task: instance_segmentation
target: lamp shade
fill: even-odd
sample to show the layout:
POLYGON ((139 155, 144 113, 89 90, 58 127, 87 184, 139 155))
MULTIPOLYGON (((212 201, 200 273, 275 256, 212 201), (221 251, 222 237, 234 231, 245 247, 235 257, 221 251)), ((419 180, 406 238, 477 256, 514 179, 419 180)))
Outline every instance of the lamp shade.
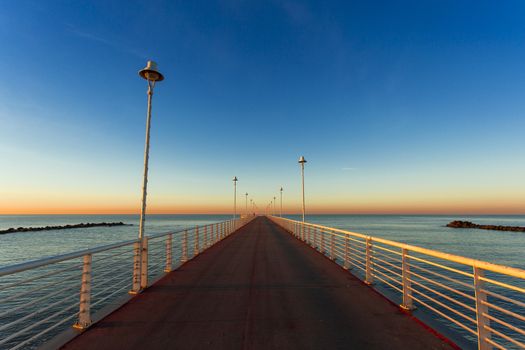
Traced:
POLYGON ((143 78, 150 81, 161 81, 165 78, 164 77, 158 70, 157 65, 154 61, 148 61, 146 67, 139 71, 139 75, 143 78))

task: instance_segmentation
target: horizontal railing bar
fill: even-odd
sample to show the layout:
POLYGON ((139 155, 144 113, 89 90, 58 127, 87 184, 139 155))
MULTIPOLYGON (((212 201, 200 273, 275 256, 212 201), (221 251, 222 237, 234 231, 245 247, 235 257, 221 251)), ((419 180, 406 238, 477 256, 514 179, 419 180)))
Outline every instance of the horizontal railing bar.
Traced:
MULTIPOLYGON (((400 285, 402 285, 402 282, 397 280, 391 276, 387 274, 380 270, 376 269, 374 269, 374 277, 377 277, 377 274, 379 274, 389 279, 390 280, 395 282, 399 284, 400 285)), ((376 267, 383 268, 381 267, 376 265, 377 266, 373 266, 376 267)))
POLYGON ((403 293, 402 289, 385 280, 379 276, 375 275, 374 278, 376 278, 382 282, 401 293, 403 293))
POLYGON ((476 310, 475 308, 446 295, 427 286, 417 281, 411 280, 409 280, 410 282, 419 286, 427 290, 432 293, 436 294, 444 298, 457 304, 458 305, 471 311, 476 314, 476 310))
POLYGON ((411 259, 433 266, 453 272, 457 273, 457 274, 465 276, 471 278, 473 277, 473 274, 462 271, 451 267, 434 262, 411 255, 407 255, 408 258, 411 259))
MULTIPOLYGON (((377 242, 403 249, 407 249, 411 251, 450 261, 464 265, 476 267, 481 269, 519 278, 525 278, 525 270, 491 263, 474 259, 437 251, 416 246, 375 237, 370 237, 373 242, 377 242)), ((305 226, 313 227, 321 229, 327 229, 344 234, 365 239, 370 236, 349 231, 334 228, 330 228, 320 225, 309 223, 304 223, 305 226)), ((281 220, 302 224, 301 222, 284 218, 281 220)))
POLYGON ((32 300, 28 303, 21 304, 12 309, 9 309, 1 313, 0 314, 0 318, 4 317, 14 312, 32 305, 36 304, 41 301, 45 299, 64 292, 69 290, 79 288, 79 286, 78 285, 74 285, 64 289, 60 289, 49 294, 44 295, 41 297, 34 300, 32 300))
POLYGON ((49 327, 40 332, 35 335, 12 348, 9 350, 14 350, 19 349, 30 343, 36 339, 47 333, 52 330, 66 322, 77 316, 77 314, 73 314, 49 327))
POLYGON ((408 287, 411 291, 416 293, 438 305, 454 313, 459 316, 460 316, 476 325, 477 321, 469 316, 462 313, 447 305, 424 293, 412 287, 408 287))
MULTIPOLYGON (((4 286, 0 287, 0 291, 7 289, 25 284, 31 282, 47 277, 62 273, 63 272, 64 272, 82 268, 82 264, 78 264, 78 265, 73 266, 63 269, 56 271, 52 271, 43 275, 39 275, 32 278, 27 279, 15 282, 11 284, 4 286)), ((5 299, 1 301, 5 302, 5 299)))
MULTIPOLYGON (((10 323, 3 325, 0 329, 1 330, 7 329, 14 325, 15 325, 38 314, 51 308, 62 303, 67 300, 71 299, 78 296, 74 294, 74 295, 67 297, 49 305, 48 306, 14 321, 10 323)), ((17 336, 24 333, 40 323, 34 323, 29 326, 5 338, 0 340, 0 345, 17 336)), ((75 302, 71 307, 64 309, 58 314, 62 313, 70 308, 74 307, 79 304, 75 302)), ((46 321, 53 316, 57 315, 54 314, 40 321, 41 322, 46 321)))
MULTIPOLYGON (((411 270, 410 275, 415 276, 440 287, 455 293, 471 300, 475 300, 476 299, 472 296, 457 290, 453 288, 439 282, 434 281, 430 279, 420 275, 412 271, 411 270)), ((410 282, 411 281, 415 280, 413 278, 409 278, 410 282)))
MULTIPOLYGON (((374 268, 378 268, 382 269, 382 270, 390 272, 391 274, 395 276, 402 277, 402 275, 391 270, 383 266, 376 263, 373 264, 374 268)), ((395 280, 397 283, 402 284, 402 282, 397 280, 395 280)), ((376 272, 378 272, 377 269, 376 270, 376 272)))
POLYGON ((139 240, 135 239, 134 240, 130 240, 87 249, 70 253, 49 257, 0 268, 0 277, 28 270, 37 268, 48 265, 67 260, 78 258, 88 254, 94 254, 113 249, 136 243, 139 240))
MULTIPOLYGON (((402 271, 402 267, 401 267, 389 262, 377 257, 378 256, 374 254, 372 259, 375 260, 379 261, 388 265, 401 271, 402 271)), ((394 272, 399 276, 401 276, 402 275, 398 272, 394 272)))
POLYGON ((520 315, 511 311, 505 309, 499 306, 493 304, 486 301, 481 301, 482 304, 488 306, 488 307, 499 311, 510 316, 525 322, 525 316, 520 315))
POLYGON ((480 280, 491 283, 492 284, 497 285, 501 287, 513 290, 517 292, 524 293, 525 293, 525 289, 516 286, 510 285, 506 283, 498 281, 488 278, 484 277, 480 277, 480 280))
MULTIPOLYGON (((375 244, 374 247, 376 249, 384 250, 399 256, 402 256, 402 253, 400 252, 389 249, 377 244, 375 244)), ((401 261, 400 259, 399 261, 401 261)))
POLYGON ((432 311, 438 314, 446 319, 450 321, 469 332, 474 335, 477 336, 477 332, 466 326, 460 322, 440 311, 423 301, 416 297, 412 295, 411 298, 427 308, 432 311))
POLYGON ((484 338, 484 341, 488 342, 490 344, 500 350, 506 350, 508 349, 504 347, 492 340, 493 339, 488 338, 484 338))
POLYGON ((505 301, 509 302, 522 307, 525 308, 525 303, 519 301, 502 295, 493 291, 488 290, 484 289, 481 289, 482 292, 494 297, 498 298, 505 301))
POLYGON ((47 288, 52 286, 56 286, 61 284, 64 282, 74 279, 78 279, 80 275, 80 271, 78 275, 76 275, 70 276, 62 279, 58 282, 53 281, 43 285, 38 286, 35 288, 27 290, 18 294, 15 294, 5 298, 1 300, 3 302, 1 303, 6 303, 17 298, 24 296, 36 291, 43 290, 47 288))
POLYGON ((442 278, 446 280, 470 289, 474 289, 474 286, 472 285, 459 280, 439 273, 435 271, 430 270, 416 264, 411 264, 410 266, 416 269, 433 275, 442 278))
POLYGON ((485 313, 483 313, 483 316, 489 318, 489 319, 498 323, 512 330, 525 336, 525 331, 510 324, 504 321, 497 318, 492 315, 485 313))
POLYGON ((518 341, 498 331, 487 325, 485 325, 484 328, 488 330, 492 333, 522 348, 525 348, 525 344, 518 341))

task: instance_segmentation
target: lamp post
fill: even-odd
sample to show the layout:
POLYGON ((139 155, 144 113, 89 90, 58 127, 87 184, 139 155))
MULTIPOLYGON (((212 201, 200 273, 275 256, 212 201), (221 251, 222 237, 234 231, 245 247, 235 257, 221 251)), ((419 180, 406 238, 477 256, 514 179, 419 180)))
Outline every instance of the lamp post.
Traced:
POLYGON ((246 191, 245 195, 246 199, 245 200, 245 214, 247 218, 248 215, 248 194, 246 191))
POLYGON ((301 164, 301 168, 302 186, 302 220, 304 223, 305 219, 305 199, 304 180, 304 164, 307 162, 304 157, 305 156, 301 156, 298 162, 299 163, 301 164))
POLYGON ((163 75, 157 70, 157 64, 153 61, 148 61, 146 67, 138 72, 139 76, 147 80, 148 85, 148 89, 147 93, 148 97, 147 118, 146 123, 146 135, 144 157, 143 185, 142 188, 142 202, 139 226, 139 240, 142 242, 144 235, 144 227, 146 211, 147 184, 148 182, 148 168, 149 158, 150 136, 151 109, 153 90, 156 82, 164 79, 163 75))
POLYGON ((280 190, 280 217, 282 217, 282 201, 283 187, 281 187, 280 190))
POLYGON ((273 200, 273 210, 275 216, 276 214, 276 198, 274 195, 273 200))
POLYGON ((252 212, 253 213, 254 212, 253 207, 253 199, 250 199, 250 209, 252 212))
POLYGON ((234 176, 233 181, 232 179, 234 186, 234 212, 233 219, 237 218, 236 217, 236 184, 238 180, 236 176, 234 176))

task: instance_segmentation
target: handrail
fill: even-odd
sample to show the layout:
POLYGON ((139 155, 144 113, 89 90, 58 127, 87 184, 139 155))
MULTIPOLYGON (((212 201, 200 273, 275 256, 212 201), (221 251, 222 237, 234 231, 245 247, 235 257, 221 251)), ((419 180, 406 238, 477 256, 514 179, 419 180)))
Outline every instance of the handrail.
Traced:
POLYGON ((94 254, 109 250, 115 249, 121 247, 132 244, 139 241, 136 238, 135 240, 131 240, 90 248, 70 253, 66 253, 60 255, 43 258, 31 261, 3 267, 0 267, 0 277, 24 271, 37 268, 55 263, 73 259, 81 257, 87 254, 94 254))
POLYGON ((509 349, 525 347, 525 330, 521 328, 525 323, 525 270, 518 268, 505 266, 447 253, 340 229, 273 216, 268 217, 295 237, 349 270, 355 267, 353 274, 395 302, 399 302, 401 308, 407 312, 413 312, 419 306, 424 313, 430 313, 447 322, 454 333, 459 334, 465 339, 471 339, 472 335, 476 336, 478 348, 483 350, 495 348, 509 349))
MULTIPOLYGON (((376 237, 372 237, 374 241, 402 249, 408 249, 415 252, 420 253, 438 258, 465 265, 481 268, 485 270, 525 279, 525 270, 517 268, 496 264, 475 259, 437 251, 417 246, 376 237)), ((349 235, 365 239, 370 236, 363 234, 311 223, 303 223, 307 226, 340 233, 345 235, 349 235)), ((302 223, 300 222, 285 218, 278 218, 287 221, 297 223, 302 223)))
POLYGON ((174 268, 193 258, 251 221, 255 217, 251 216, 177 230, 147 235, 143 240, 135 239, 118 242, 16 264, 0 268, 0 348, 9 348, 16 349, 47 340, 67 327, 71 319, 77 319, 73 327, 79 330, 84 330, 92 324, 92 313, 110 304, 114 306, 114 301, 128 289, 130 295, 138 294, 151 285, 148 280, 169 272, 174 268), (76 263, 64 265, 58 263, 70 261, 76 263), (193 244, 193 249, 188 249, 189 244, 193 244), (80 293, 71 293, 75 289, 80 293), (79 282, 76 286, 73 281, 79 282))

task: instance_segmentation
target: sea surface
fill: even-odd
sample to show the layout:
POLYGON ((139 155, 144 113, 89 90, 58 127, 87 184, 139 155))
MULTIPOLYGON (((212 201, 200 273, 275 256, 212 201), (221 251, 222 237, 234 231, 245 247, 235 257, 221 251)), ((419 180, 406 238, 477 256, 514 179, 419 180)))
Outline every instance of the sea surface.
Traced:
MULTIPOLYGON (((372 236, 499 264, 525 269, 525 233, 474 229, 455 229, 446 227, 447 223, 454 220, 466 220, 481 224, 525 226, 525 216, 434 216, 412 215, 308 215, 305 221, 321 225, 343 229, 372 236)), ((25 341, 23 348, 36 348, 71 326, 77 317, 82 261, 82 257, 4 277, 0 281, 0 348, 10 348, 25 341), (65 271, 55 275, 54 270, 65 271)), ((37 227, 84 223, 123 222, 125 226, 104 227, 12 233, 0 235, 0 267, 138 238, 139 215, 36 215, 0 216, 0 230, 21 227, 37 227)), ((111 303, 130 289, 132 271, 133 251, 131 245, 97 254, 93 257, 92 301, 92 314, 111 303)), ((233 215, 147 215, 145 230, 147 235, 179 231, 192 227, 230 220, 233 215)), ((149 257, 148 277, 162 276, 165 262, 165 237, 149 242, 149 257)), ((476 338, 443 319, 430 314, 432 324, 443 334, 461 335, 471 343, 460 345, 466 348, 472 348, 476 338)), ((181 265, 182 234, 175 234, 173 238, 173 259, 175 267, 181 265)), ((517 300, 522 300, 522 295, 506 290, 501 293, 517 300)), ((192 255, 194 239, 189 237, 189 254, 192 255)), ((518 324, 502 315, 498 317, 520 327, 525 325, 518 324)), ((515 333, 514 338, 525 342, 525 337, 515 333)), ((290 219, 301 220, 300 216, 289 215, 290 219)), ((510 310, 514 305, 498 304, 510 310)), ((443 293, 453 297, 448 291, 440 289, 443 293)), ((421 310, 421 318, 427 315, 421 310)), ((471 300, 460 300, 467 303, 471 300)))
MULTIPOLYGON (((450 216, 396 215, 309 215, 306 221, 327 226, 343 229, 436 250, 514 267, 525 268, 525 232, 494 231, 475 229, 455 229, 446 227, 447 223, 454 220, 467 220, 480 224, 487 224, 517 226, 525 226, 525 216, 450 216)), ((8 216, 0 216, 0 230, 16 227, 32 227, 100 222, 123 222, 131 226, 99 227, 77 229, 11 233, 0 235, 0 266, 61 254, 130 239, 137 238, 139 215, 30 215, 8 216)), ((148 215, 146 221, 145 230, 147 234, 181 230, 188 227, 228 220, 232 215, 148 215)), ((300 216, 290 215, 291 219, 300 220, 300 216)))

